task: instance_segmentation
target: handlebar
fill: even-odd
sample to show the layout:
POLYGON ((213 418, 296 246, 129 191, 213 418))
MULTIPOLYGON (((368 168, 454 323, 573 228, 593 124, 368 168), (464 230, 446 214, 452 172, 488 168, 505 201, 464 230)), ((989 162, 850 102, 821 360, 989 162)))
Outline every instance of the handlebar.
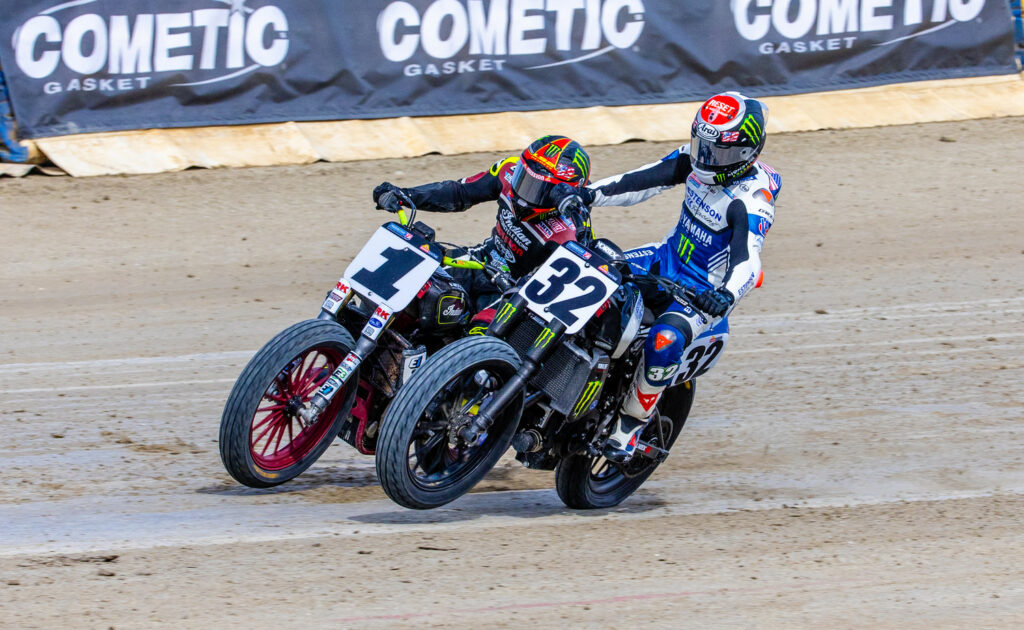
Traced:
POLYGON ((502 292, 512 288, 515 284, 507 271, 488 262, 483 258, 472 248, 466 248, 464 255, 469 258, 454 258, 448 255, 447 247, 456 248, 460 246, 435 241, 435 244, 445 249, 442 259, 442 266, 460 269, 482 271, 493 284, 502 292))
POLYGON ((474 260, 464 260, 452 258, 446 255, 444 255, 442 263, 444 266, 463 269, 480 270, 485 270, 487 266, 485 262, 474 260))
POLYGON ((591 211, 578 195, 572 195, 565 198, 559 205, 558 210, 561 212, 574 211, 585 214, 589 213, 591 211))
POLYGON ((502 292, 506 291, 514 286, 512 279, 508 272, 476 256, 475 252, 468 250, 467 253, 469 260, 453 258, 447 255, 444 256, 442 262, 443 266, 451 267, 460 269, 481 270, 493 284, 502 292))
MULTIPOLYGON (((477 258, 472 250, 468 250, 467 255, 471 258, 467 260, 453 258, 445 254, 442 258, 442 265, 449 267, 483 271, 492 282, 503 292, 515 285, 507 272, 488 263, 484 260, 477 258)), ((410 212, 406 213, 402 206, 398 208, 397 214, 400 224, 408 228, 414 223, 417 210, 415 203, 405 192, 397 189, 395 193, 403 205, 409 208, 410 212)))
POLYGON ((397 215, 401 224, 407 227, 413 224, 416 214, 417 209, 415 204, 407 194, 400 190, 396 190, 395 193, 403 204, 409 207, 411 212, 407 215, 405 211, 400 206, 397 212, 397 215))
POLYGON ((697 296, 697 292, 695 288, 675 282, 664 277, 651 274, 635 274, 628 268, 623 275, 635 284, 655 284, 663 288, 675 297, 685 300, 691 307, 696 308, 693 304, 697 296))

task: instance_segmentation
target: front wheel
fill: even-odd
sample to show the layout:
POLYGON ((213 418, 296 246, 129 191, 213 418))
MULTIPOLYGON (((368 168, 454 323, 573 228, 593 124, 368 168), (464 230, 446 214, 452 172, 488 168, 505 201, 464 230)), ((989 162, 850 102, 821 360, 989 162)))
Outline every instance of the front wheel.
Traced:
POLYGON ((219 445, 222 462, 232 478, 247 486, 257 488, 271 487, 289 481, 304 471, 320 457, 338 433, 352 406, 358 375, 354 375, 313 424, 306 426, 300 421, 298 410, 309 403, 317 389, 322 385, 355 345, 347 330, 336 322, 321 320, 308 320, 296 324, 281 332, 263 347, 244 368, 229 396, 221 420, 219 445))
MULTIPOLYGON (((581 453, 572 454, 560 461, 556 469, 556 491, 565 505, 574 509, 593 509, 614 507, 634 493, 658 467, 659 463, 637 452, 630 461, 623 464, 616 464, 601 456, 592 456, 581 453)), ((690 381, 667 391, 658 405, 658 411, 641 433, 640 440, 669 451, 678 437, 688 416, 694 394, 694 382, 690 381)))
POLYGON ((508 405, 496 418, 489 431, 472 444, 466 444, 459 436, 459 430, 469 422, 495 393, 517 373, 521 359, 506 342, 490 337, 475 336, 462 339, 446 346, 419 369, 401 389, 392 401, 382 419, 376 459, 377 476, 384 490, 393 501, 407 508, 428 509, 439 507, 465 494, 483 478, 509 446, 521 415, 521 398, 508 405))

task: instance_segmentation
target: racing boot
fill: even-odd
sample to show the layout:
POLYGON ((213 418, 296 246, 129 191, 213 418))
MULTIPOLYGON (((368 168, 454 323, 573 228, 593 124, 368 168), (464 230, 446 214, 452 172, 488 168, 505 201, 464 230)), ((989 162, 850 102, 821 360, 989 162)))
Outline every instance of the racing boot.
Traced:
POLYGON ((637 446, 639 434, 652 415, 656 405, 667 385, 651 385, 643 375, 643 371, 639 371, 635 377, 629 393, 624 399, 613 431, 606 442, 603 453, 606 458, 617 463, 623 463, 631 459, 637 446))
MULTIPOLYGON (((639 434, 651 417, 661 396, 671 381, 671 377, 679 367, 671 363, 668 368, 655 365, 648 366, 647 357, 636 372, 629 391, 622 403, 615 428, 605 444, 604 454, 607 459, 619 463, 623 463, 631 459, 635 451, 639 434)), ((675 336, 659 347, 664 333, 658 333, 654 346, 657 352, 675 340, 675 336)))
POLYGON ((646 419, 639 419, 621 413, 616 422, 615 429, 606 441, 602 454, 609 460, 618 463, 625 463, 633 457, 638 443, 639 434, 647 423, 646 419))

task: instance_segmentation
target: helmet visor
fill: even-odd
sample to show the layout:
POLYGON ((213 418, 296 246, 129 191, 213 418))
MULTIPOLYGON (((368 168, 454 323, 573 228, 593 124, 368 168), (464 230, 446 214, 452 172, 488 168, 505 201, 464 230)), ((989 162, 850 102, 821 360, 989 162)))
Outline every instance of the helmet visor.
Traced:
POLYGON ((735 145, 719 145, 713 140, 707 139, 694 135, 691 144, 691 157, 695 165, 702 169, 717 172, 725 172, 729 167, 744 163, 752 150, 748 147, 743 147, 735 145))
POLYGON ((537 173, 526 164, 524 160, 520 160, 512 174, 511 187, 516 196, 527 203, 537 208, 551 207, 550 198, 551 191, 559 181, 537 173))

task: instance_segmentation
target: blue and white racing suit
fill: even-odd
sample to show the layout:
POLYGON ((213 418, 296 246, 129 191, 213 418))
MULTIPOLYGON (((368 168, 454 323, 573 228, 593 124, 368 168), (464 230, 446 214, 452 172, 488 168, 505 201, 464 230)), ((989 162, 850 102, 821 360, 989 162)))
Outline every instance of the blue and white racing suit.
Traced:
POLYGON ((764 239, 774 220, 774 205, 781 187, 781 175, 758 160, 745 176, 724 186, 703 184, 692 172, 688 144, 657 162, 592 184, 595 195, 593 206, 624 206, 637 204, 680 184, 685 184, 685 197, 678 223, 662 241, 631 250, 625 255, 635 270, 658 275, 695 288, 698 293, 711 289, 724 289, 734 297, 733 305, 724 316, 711 320, 687 305, 674 301, 660 313, 646 341, 644 364, 635 377, 631 394, 623 404, 623 413, 638 419, 648 419, 663 390, 676 379, 688 380, 708 371, 717 361, 729 335, 728 315, 742 297, 761 282, 760 253, 764 239))

